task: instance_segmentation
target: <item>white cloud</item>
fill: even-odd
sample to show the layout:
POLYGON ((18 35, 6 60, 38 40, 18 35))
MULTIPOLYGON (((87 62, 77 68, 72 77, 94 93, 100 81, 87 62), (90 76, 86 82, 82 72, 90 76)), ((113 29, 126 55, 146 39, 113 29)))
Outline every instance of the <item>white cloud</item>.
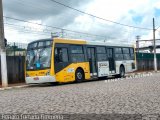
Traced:
MULTIPOLYGON (((159 4, 159 0, 123 0, 119 1, 115 0, 94 0, 94 2, 90 3, 87 8, 85 12, 95 15, 99 17, 118 22, 125 24, 131 25, 144 28, 148 28, 152 29, 152 19, 155 15, 155 10, 154 8, 159 4), (135 22, 132 18, 137 16, 141 16, 143 21, 139 22, 135 22)), ((124 39, 127 41, 131 41, 135 40, 135 35, 140 35, 142 40, 143 39, 151 39, 153 38, 153 34, 152 30, 148 30, 132 28, 123 27, 116 24, 97 19, 90 17, 86 15, 81 15, 75 19, 74 24, 72 24, 68 27, 71 27, 73 25, 77 27, 75 28, 80 28, 80 30, 92 31, 94 34, 93 29, 96 31, 95 34, 99 30, 99 34, 103 34, 104 36, 104 30, 106 30, 106 36, 111 36, 111 37, 115 36, 118 39, 124 39), (119 32, 120 34, 117 33, 119 32), (131 40, 126 40, 129 39, 131 40)))
MULTIPOLYGON (((87 15, 81 14, 72 10, 64 8, 65 7, 59 6, 54 4, 53 9, 51 9, 52 5, 50 3, 49 8, 53 13, 46 10, 47 14, 45 14, 44 9, 43 7, 43 11, 41 15, 42 8, 38 14, 34 14, 28 15, 34 17, 35 17, 34 19, 29 19, 33 22, 43 23, 44 24, 54 26, 58 26, 72 30, 84 32, 94 34, 100 35, 108 37, 108 39, 112 38, 116 38, 117 40, 118 41, 123 41, 132 42, 136 39, 135 38, 136 35, 140 35, 142 40, 143 39, 152 39, 153 33, 152 31, 147 31, 142 29, 138 29, 125 27, 109 22, 108 22, 91 17, 87 15), (38 20, 36 16, 37 15, 38 20)), ((81 9, 86 12, 95 15, 99 17, 118 22, 139 27, 152 28, 152 19, 155 15, 155 8, 160 8, 160 1, 158 0, 95 0, 91 2, 87 3, 86 4, 86 0, 83 1, 78 7, 71 4, 69 5, 77 9, 81 9), (141 16, 143 21, 139 22, 135 22, 132 18, 137 16, 141 16)), ((30 34, 24 34, 16 29, 11 31, 6 29, 6 36, 9 40, 14 41, 16 40, 29 41, 40 38, 45 36, 41 35, 37 35, 35 36, 34 34, 28 35, 30 34)), ((47 28, 44 28, 44 27, 32 24, 27 24, 28 26, 34 30, 37 30, 41 32, 47 28)), ((14 12, 11 12, 13 8, 13 7, 7 9, 12 16, 16 15, 17 16, 18 12, 17 10, 16 12, 16 7, 14 7, 14 12)), ((158 23, 160 17, 156 17, 156 27, 160 22, 158 23)), ((38 8, 40 8, 40 6, 39 6, 33 9, 32 10, 36 9, 36 13, 38 12, 38 8)), ((27 15, 23 14, 22 18, 23 20, 23 17, 27 18, 28 12, 27 15)), ((27 9, 25 6, 30 7, 28 6, 26 1, 26 3, 23 9, 27 9)), ((76 37, 82 36, 81 37, 83 38, 82 34, 76 37)), ((46 9, 47 9, 47 5, 46 3, 45 8, 46 9)), ((157 39, 160 35, 156 35, 157 39)), ((18 15, 22 15, 23 13, 22 12, 18 15)), ((60 2, 65 2, 62 0, 60 0, 60 2)), ((48 34, 48 37, 50 37, 50 34, 48 34)), ((104 38, 98 38, 104 40, 104 38)), ((7 7, 7 4, 4 5, 7 7)), ((116 40, 112 40, 115 42, 116 40)), ((7 1, 10 2, 10 0, 7 1)), ((65 4, 67 4, 66 1, 65 4)), ((7 13, 6 10, 5 13, 7 13)))

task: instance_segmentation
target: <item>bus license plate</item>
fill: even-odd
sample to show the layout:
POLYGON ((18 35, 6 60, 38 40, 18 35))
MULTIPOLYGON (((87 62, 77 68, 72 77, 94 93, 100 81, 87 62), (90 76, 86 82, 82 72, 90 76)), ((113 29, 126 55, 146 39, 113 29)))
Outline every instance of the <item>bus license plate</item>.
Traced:
POLYGON ((39 79, 38 77, 36 77, 32 79, 36 80, 40 80, 39 79))

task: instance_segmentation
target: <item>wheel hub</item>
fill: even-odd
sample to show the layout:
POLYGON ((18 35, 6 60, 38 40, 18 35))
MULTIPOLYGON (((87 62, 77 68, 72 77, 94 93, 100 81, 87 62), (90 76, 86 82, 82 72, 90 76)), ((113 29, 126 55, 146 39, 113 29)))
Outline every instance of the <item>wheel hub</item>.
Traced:
POLYGON ((79 71, 77 74, 77 77, 78 79, 82 79, 82 75, 79 71))

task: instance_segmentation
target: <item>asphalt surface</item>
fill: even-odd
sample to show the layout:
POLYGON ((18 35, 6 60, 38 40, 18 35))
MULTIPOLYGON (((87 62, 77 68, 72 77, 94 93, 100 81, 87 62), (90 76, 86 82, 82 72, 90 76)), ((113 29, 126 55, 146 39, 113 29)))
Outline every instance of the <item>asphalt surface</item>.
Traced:
MULTIPOLYGON (((12 89, 0 91, 0 114, 30 114, 43 114, 41 113, 50 114, 88 114, 93 115, 97 114, 110 115, 137 115, 135 116, 142 115, 158 115, 160 112, 160 73, 153 73, 155 74, 144 76, 139 76, 135 78, 114 79, 95 81, 91 82, 87 82, 76 84, 50 85, 38 86, 34 86, 23 88, 12 89)), ((96 117, 93 118, 97 119, 96 117)))

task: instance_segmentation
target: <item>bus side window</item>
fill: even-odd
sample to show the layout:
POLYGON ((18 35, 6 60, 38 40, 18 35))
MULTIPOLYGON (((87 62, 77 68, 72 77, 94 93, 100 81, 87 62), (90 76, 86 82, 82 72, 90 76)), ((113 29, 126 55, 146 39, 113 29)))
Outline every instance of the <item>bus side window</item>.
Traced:
POLYGON ((68 53, 67 48, 55 48, 55 63, 66 62, 68 62, 68 53))
POLYGON ((130 48, 130 56, 133 61, 134 59, 134 49, 132 48, 130 48))
POLYGON ((113 54, 112 56, 112 49, 108 49, 108 58, 112 58, 113 54))

